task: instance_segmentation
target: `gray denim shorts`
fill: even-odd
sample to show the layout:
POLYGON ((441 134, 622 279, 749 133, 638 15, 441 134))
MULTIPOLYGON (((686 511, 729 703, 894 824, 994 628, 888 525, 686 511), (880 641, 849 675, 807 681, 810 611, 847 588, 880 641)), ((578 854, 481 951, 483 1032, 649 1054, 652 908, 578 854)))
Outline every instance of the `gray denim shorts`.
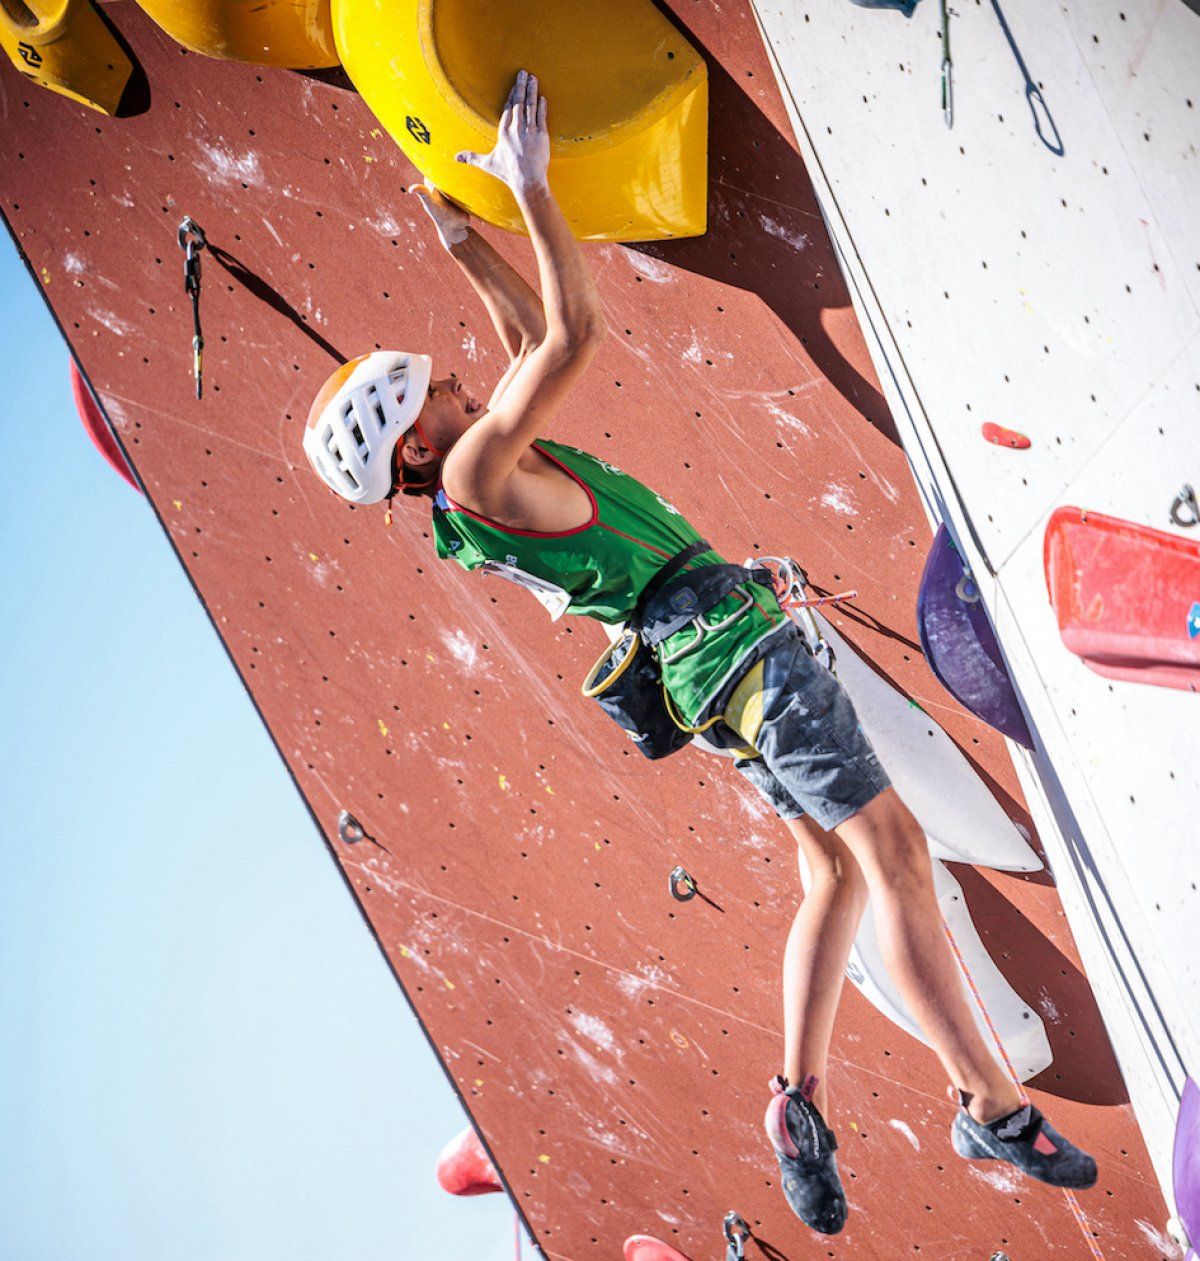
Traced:
POLYGON ((754 743, 762 755, 755 759, 737 759, 735 764, 784 820, 809 815, 824 831, 838 827, 891 784, 859 722, 851 700, 835 676, 809 654, 799 628, 793 625, 775 637, 763 660, 763 722, 754 743))

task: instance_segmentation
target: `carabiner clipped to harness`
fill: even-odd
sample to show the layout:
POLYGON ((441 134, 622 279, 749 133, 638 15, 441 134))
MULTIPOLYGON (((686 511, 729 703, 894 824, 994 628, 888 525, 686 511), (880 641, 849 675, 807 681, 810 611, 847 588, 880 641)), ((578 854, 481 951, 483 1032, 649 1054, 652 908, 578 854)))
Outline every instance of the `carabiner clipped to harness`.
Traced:
POLYGON ((856 598, 857 589, 828 596, 812 598, 805 597, 805 589, 808 584, 807 573, 791 558, 767 556, 745 561, 746 568, 764 569, 771 575, 775 592, 781 607, 801 628, 809 654, 836 676, 836 658, 833 648, 825 638, 812 610, 856 598))

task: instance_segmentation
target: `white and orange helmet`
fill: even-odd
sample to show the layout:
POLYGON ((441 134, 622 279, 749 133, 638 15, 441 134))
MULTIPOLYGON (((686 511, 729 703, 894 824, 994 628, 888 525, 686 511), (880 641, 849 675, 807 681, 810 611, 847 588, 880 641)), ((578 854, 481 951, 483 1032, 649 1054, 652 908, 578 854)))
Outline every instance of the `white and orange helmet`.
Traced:
POLYGON ((350 360, 335 371, 322 386, 311 407, 303 437, 304 450, 315 472, 333 492, 354 504, 374 504, 389 498, 394 485, 394 451, 404 436, 415 424, 427 397, 432 368, 430 356, 392 351, 376 351, 350 360))

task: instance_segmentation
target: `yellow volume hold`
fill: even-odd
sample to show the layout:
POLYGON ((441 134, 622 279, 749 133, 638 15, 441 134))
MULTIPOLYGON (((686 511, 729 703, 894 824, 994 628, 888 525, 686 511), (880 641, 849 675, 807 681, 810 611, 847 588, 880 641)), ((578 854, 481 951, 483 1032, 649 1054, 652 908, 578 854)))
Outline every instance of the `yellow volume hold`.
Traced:
POLYGON ((332 0, 334 34, 343 64, 362 97, 426 179, 480 219, 514 231, 524 230, 521 216, 508 189, 489 175, 454 160, 459 150, 490 151, 500 113, 518 69, 536 74, 548 102, 552 152, 549 182, 578 238, 620 241, 695 236, 705 232, 707 189, 707 68, 701 56, 650 0, 332 0))
POLYGON ((90 0, 0 0, 0 42, 17 70, 48 89, 111 116, 115 113, 132 72, 132 63, 90 0))
POLYGON ((339 64, 332 33, 329 0, 137 0, 140 5, 166 33, 189 50, 215 58, 281 68, 306 69, 328 68, 339 64))

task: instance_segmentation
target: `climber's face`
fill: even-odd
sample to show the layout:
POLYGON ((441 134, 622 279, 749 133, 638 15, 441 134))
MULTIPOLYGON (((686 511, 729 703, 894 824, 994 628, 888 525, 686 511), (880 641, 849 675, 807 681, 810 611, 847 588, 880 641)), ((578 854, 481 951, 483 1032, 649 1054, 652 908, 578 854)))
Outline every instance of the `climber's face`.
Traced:
POLYGON ((428 444, 443 451, 447 450, 482 409, 457 377, 453 376, 431 381, 428 390, 428 398, 418 418, 428 444))
POLYGON ((452 376, 430 382, 426 400, 417 419, 404 436, 400 446, 400 454, 406 468, 410 470, 409 483, 435 478, 439 461, 483 410, 457 379, 452 376))

